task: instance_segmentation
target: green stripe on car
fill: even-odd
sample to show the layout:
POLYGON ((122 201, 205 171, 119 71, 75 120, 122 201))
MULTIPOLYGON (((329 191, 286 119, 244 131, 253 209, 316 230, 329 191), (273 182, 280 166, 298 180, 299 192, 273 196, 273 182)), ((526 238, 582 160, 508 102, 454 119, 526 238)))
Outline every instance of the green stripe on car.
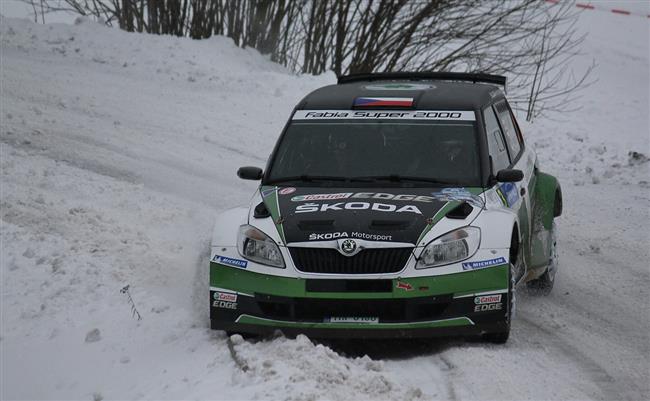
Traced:
POLYGON ((392 279, 392 292, 308 292, 305 287, 306 279, 277 276, 253 272, 243 269, 231 267, 211 262, 210 267, 210 286, 228 289, 234 291, 252 294, 256 293, 288 297, 302 297, 336 299, 375 299, 398 298, 411 298, 449 294, 457 294, 462 295, 470 293, 493 291, 501 290, 508 281, 508 263, 487 268, 443 275, 392 279))
POLYGON ((243 314, 236 321, 237 323, 263 325, 275 327, 313 328, 332 329, 412 329, 442 327, 450 327, 474 325, 473 321, 466 317, 462 317, 423 322, 403 323, 373 323, 369 324, 343 323, 328 323, 324 322, 320 323, 310 322, 296 322, 276 320, 261 318, 249 315, 243 314))
POLYGON ((264 201, 270 213, 276 228, 281 239, 282 243, 286 244, 286 242, 282 222, 282 217, 280 211, 278 196, 277 192, 278 188, 275 186, 262 186, 260 189, 260 193, 263 197, 263 201, 264 201))

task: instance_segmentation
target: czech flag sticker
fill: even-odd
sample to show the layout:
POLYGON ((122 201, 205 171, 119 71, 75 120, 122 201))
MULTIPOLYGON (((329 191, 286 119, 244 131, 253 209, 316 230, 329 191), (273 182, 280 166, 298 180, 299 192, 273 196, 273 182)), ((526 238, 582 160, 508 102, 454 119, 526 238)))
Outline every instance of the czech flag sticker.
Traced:
POLYGON ((395 97, 357 97, 354 102, 354 106, 361 107, 411 107, 413 104, 413 98, 395 97))

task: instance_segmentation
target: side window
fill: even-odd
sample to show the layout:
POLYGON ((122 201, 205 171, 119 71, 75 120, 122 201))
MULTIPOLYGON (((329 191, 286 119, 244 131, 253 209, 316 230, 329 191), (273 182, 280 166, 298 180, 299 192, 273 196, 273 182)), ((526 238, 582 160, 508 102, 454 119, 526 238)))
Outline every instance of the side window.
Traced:
POLYGON ((495 105, 499 120, 503 129, 505 136, 512 160, 515 160, 521 150, 521 144, 509 109, 504 100, 495 105))
POLYGON ((512 110, 508 104, 508 106, 509 112, 513 122, 517 135, 520 144, 524 145, 524 141, 522 133, 519 125, 512 110))
POLYGON ((488 107, 483 111, 485 123, 485 129, 487 138, 489 153, 492 158, 493 172, 496 176, 497 172, 502 169, 508 168, 510 162, 501 130, 497 121, 497 118, 492 108, 488 107))

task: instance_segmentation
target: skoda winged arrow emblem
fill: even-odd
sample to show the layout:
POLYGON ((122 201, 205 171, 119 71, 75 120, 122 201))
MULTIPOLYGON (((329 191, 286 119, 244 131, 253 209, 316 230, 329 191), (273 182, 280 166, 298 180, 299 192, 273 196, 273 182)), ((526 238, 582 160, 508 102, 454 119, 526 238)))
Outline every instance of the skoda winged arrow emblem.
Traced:
POLYGON ((340 248, 343 254, 347 256, 352 256, 355 252, 357 249, 357 245, 355 241, 351 239, 346 239, 340 243, 340 248))

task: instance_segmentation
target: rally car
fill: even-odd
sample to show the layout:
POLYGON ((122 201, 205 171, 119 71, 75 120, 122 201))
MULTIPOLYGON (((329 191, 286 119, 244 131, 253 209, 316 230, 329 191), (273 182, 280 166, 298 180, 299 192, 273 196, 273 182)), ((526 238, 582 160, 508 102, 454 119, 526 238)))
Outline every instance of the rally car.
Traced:
POLYGON ((536 154, 525 141, 504 94, 505 77, 482 74, 436 73, 388 73, 341 76, 337 84, 314 90, 295 107, 264 169, 243 166, 237 173, 241 179, 262 180, 249 205, 225 211, 216 220, 211 249, 210 272, 210 327, 237 333, 265 334, 280 330, 288 335, 303 333, 313 337, 345 338, 428 337, 443 335, 478 335, 497 343, 507 342, 514 310, 516 286, 523 283, 545 295, 553 288, 557 267, 555 218, 562 213, 562 194, 557 179, 539 170, 536 154))

